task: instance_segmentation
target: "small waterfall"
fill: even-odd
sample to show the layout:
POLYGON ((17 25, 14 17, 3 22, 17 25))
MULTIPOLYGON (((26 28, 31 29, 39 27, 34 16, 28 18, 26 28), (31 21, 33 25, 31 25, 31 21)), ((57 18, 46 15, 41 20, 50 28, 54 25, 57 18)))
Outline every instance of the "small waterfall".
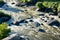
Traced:
POLYGON ((8 5, 12 7, 16 6, 17 3, 18 5, 19 1, 20 0, 4 0, 4 2, 8 5))
POLYGON ((4 2, 9 3, 13 3, 11 2, 17 3, 20 1, 18 0, 4 0, 4 2))
POLYGON ((7 3, 13 1, 11 0, 5 0, 3 1, 7 3))

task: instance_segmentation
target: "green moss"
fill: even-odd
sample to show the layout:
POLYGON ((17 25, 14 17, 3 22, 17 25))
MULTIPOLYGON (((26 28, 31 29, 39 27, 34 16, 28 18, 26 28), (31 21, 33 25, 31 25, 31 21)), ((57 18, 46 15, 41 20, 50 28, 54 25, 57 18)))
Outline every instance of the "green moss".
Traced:
POLYGON ((8 36, 9 35, 9 31, 10 33, 11 31, 12 30, 8 29, 7 28, 8 25, 6 23, 2 23, 1 25, 0 23, 0 40, 8 36))
POLYGON ((30 2, 32 0, 20 0, 21 2, 26 3, 30 2))
POLYGON ((60 3, 58 3, 58 7, 57 8, 59 12, 60 10, 60 3))
POLYGON ((43 6, 42 2, 38 2, 37 1, 36 6, 40 9, 44 8, 44 4, 43 6))
POLYGON ((51 12, 55 13, 53 14, 58 14, 56 13, 60 12, 60 1, 55 1, 57 2, 52 1, 48 2, 50 1, 44 1, 42 2, 37 2, 36 5, 38 8, 48 12, 46 9, 50 9, 52 11, 48 11, 51 12))
POLYGON ((56 2, 45 2, 44 0, 43 4, 45 7, 50 8, 54 8, 54 6, 58 3, 56 2))

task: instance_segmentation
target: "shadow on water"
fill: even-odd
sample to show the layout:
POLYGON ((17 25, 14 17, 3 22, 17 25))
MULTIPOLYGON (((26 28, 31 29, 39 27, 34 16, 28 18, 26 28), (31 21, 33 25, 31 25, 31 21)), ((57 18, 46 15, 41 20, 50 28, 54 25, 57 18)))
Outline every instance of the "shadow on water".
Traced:
POLYGON ((12 22, 15 20, 11 17, 9 21, 5 22, 8 24, 14 23, 12 22))
POLYGON ((9 11, 16 12, 16 13, 20 11, 23 12, 24 12, 24 11, 17 8, 14 8, 8 5, 5 5, 1 8, 7 11, 9 11))
POLYGON ((15 23, 15 25, 19 26, 19 24, 23 23, 24 24, 29 22, 25 20, 21 20, 21 21, 15 23))

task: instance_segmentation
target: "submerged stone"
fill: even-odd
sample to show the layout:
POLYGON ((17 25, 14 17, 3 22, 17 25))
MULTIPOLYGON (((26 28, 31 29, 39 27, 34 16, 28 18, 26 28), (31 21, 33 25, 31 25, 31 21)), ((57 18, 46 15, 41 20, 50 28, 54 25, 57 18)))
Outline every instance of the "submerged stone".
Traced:
POLYGON ((39 29, 39 32, 45 32, 45 30, 41 29, 39 29))

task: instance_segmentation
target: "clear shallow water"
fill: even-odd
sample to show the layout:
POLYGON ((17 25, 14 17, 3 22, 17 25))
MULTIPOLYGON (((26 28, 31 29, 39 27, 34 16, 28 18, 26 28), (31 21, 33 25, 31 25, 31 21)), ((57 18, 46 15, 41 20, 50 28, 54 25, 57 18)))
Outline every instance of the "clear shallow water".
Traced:
POLYGON ((18 13, 19 12, 24 12, 24 11, 17 8, 12 7, 6 4, 2 7, 0 7, 4 10, 14 12, 18 13))
POLYGON ((14 21, 14 20, 11 16, 11 19, 5 23, 10 24, 14 21))

